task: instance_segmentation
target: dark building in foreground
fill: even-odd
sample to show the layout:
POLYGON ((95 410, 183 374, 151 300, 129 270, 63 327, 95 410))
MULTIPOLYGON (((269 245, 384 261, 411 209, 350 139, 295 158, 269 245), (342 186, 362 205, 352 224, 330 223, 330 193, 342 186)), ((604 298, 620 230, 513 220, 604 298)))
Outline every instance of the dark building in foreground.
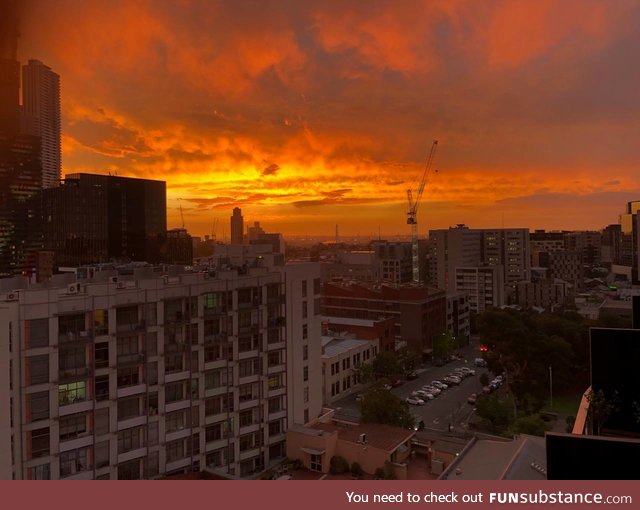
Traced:
POLYGON ((71 266, 109 261, 113 259, 143 261, 154 263, 161 261, 161 248, 166 232, 166 182, 107 175, 81 174, 69 174, 59 187, 44 190, 44 228, 46 248, 55 252, 55 265, 60 266, 71 266))
POLYGON ((20 274, 29 275, 34 271, 38 250, 42 249, 41 192, 42 173, 40 161, 40 143, 37 137, 10 133, 0 130, 0 277, 20 274))

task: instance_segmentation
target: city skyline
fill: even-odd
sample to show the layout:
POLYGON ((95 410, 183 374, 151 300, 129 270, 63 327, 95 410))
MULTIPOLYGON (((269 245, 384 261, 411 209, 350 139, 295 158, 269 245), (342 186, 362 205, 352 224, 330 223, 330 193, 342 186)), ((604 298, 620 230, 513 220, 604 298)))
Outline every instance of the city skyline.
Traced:
POLYGON ((36 57, 61 76, 64 172, 109 173, 167 181, 169 227, 179 226, 181 204, 187 229, 196 235, 209 234, 215 217, 225 226, 232 208, 241 207, 248 223, 258 219, 270 230, 292 235, 314 232, 330 235, 338 222, 341 235, 410 235, 406 223, 406 188, 415 188, 433 138, 441 142, 418 218, 421 238, 430 230, 464 222, 473 227, 518 227, 557 229, 599 229, 617 221, 625 203, 640 196, 640 180, 636 175, 638 120, 637 70, 630 63, 636 59, 640 30, 632 23, 640 7, 629 2, 606 7, 596 2, 491 3, 481 7, 458 2, 378 3, 375 8, 322 2, 300 6, 290 1, 269 5, 209 3, 112 2, 107 6, 88 1, 81 11, 72 3, 31 0, 23 11, 18 55, 22 63, 36 57))

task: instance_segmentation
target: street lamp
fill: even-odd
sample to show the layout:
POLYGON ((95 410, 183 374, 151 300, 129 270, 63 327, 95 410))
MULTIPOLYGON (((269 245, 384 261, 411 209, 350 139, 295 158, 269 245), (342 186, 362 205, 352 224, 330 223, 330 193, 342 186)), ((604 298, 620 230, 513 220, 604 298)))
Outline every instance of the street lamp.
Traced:
POLYGON ((549 366, 549 373, 550 393, 550 405, 552 409, 553 407, 553 385, 552 372, 552 368, 550 364, 549 366))

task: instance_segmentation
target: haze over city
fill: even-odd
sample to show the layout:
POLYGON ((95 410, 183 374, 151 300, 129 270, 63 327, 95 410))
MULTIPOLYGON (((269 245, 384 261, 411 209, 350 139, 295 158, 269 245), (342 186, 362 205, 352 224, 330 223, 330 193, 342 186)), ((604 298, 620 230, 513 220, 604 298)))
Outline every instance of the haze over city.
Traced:
POLYGON ((19 57, 23 60, 36 55, 62 76, 63 175, 82 171, 167 180, 168 226, 180 226, 180 204, 187 229, 197 235, 209 233, 215 217, 226 225, 231 208, 241 206, 248 221, 255 219, 286 234, 331 234, 337 222, 343 235, 406 235, 406 190, 416 186, 433 139, 439 139, 439 148, 420 212, 420 232, 464 222, 474 227, 495 226, 559 229, 598 229, 617 220, 622 204, 637 197, 640 187, 637 167, 640 103, 638 58, 640 5, 635 2, 412 2, 216 2, 88 1, 82 2, 29 0, 22 11, 19 57))

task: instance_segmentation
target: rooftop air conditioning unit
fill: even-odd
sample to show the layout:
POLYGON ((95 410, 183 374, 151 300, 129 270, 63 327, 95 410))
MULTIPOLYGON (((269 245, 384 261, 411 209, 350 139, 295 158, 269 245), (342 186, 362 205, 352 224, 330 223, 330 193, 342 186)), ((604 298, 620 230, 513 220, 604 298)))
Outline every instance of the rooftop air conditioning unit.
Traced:
POLYGON ((125 282, 121 282, 119 280, 116 284, 116 288, 119 289, 125 289, 126 287, 126 286, 125 282))
POLYGON ((67 293, 70 294, 76 294, 79 292, 80 288, 80 284, 78 283, 74 283, 69 285, 68 284, 67 293))
POLYGON ((118 283, 118 277, 116 276, 110 276, 109 279, 109 283, 118 283))
POLYGON ((6 295, 6 300, 9 301, 13 301, 18 300, 18 293, 16 292, 11 292, 6 295))

